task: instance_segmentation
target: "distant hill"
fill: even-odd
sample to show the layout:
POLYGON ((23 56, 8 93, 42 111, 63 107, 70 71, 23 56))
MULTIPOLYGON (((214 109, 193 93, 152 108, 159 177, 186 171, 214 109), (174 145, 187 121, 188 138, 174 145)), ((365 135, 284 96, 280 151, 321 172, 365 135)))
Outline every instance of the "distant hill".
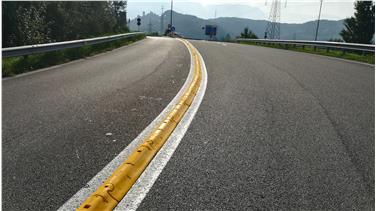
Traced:
MULTIPOLYGON (((266 15, 260 8, 251 6, 246 3, 235 2, 234 4, 229 4, 228 2, 225 4, 215 4, 217 5, 210 4, 204 5, 200 2, 190 1, 177 1, 174 5, 174 11, 184 14, 190 14, 204 19, 217 17, 236 17, 253 19, 260 20, 265 19, 266 15), (179 12, 181 11, 187 11, 185 12, 179 12)), ((149 3, 145 4, 145 1, 132 1, 128 6, 128 11, 127 16, 133 18, 139 15, 143 14, 144 10, 147 14, 150 10, 151 11, 160 15, 161 7, 167 8, 166 9, 170 8, 170 1, 146 1, 149 3)))
MULTIPOLYGON (((182 14, 173 12, 173 24, 175 27, 177 32, 187 38, 202 39, 207 39, 207 36, 205 36, 202 27, 209 24, 214 24, 218 26, 217 39, 222 40, 228 33, 233 38, 240 35, 240 33, 245 27, 249 27, 259 38, 263 38, 266 25, 269 21, 261 20, 255 20, 242 18, 228 17, 223 17, 212 19, 202 19, 195 16, 182 14)), ((316 21, 312 21, 300 24, 295 24, 281 23, 281 39, 312 40, 314 39, 315 28, 316 26, 316 21)), ((343 20, 336 21, 326 20, 321 20, 318 40, 328 40, 332 38, 340 38, 339 33, 343 28, 343 20)), ((161 28, 161 17, 153 13, 149 13, 141 17, 141 22, 140 31, 148 32, 150 28, 152 32, 160 32, 161 28), (149 28, 149 22, 152 24, 149 28)), ((170 19, 170 11, 166 11, 163 15, 164 21, 163 31, 166 29, 170 19)), ((130 30, 137 30, 136 19, 130 21, 130 30)))

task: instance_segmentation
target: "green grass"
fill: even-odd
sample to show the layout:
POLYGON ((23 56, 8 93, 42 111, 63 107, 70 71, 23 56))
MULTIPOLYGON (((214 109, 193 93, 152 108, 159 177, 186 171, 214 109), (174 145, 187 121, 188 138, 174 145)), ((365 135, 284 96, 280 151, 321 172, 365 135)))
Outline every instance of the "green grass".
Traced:
POLYGON ((127 45, 138 40, 145 38, 145 35, 137 35, 139 36, 130 37, 106 43, 85 46, 77 48, 66 49, 62 50, 49 52, 16 57, 2 58, 2 76, 5 77, 13 76, 19 74, 32 71, 38 69, 60 64, 68 62, 74 60, 91 56, 102 52, 109 51, 122 46, 127 45))
POLYGON ((238 42, 242 44, 253 45, 282 49, 291 50, 295 51, 308 53, 321 55, 333 57, 345 59, 357 61, 371 64, 375 64, 375 57, 374 53, 366 53, 362 54, 354 51, 346 51, 345 53, 341 50, 330 49, 328 52, 327 49, 321 48, 316 48, 316 50, 312 47, 305 46, 304 49, 302 46, 286 45, 288 46, 283 45, 273 44, 257 44, 249 42, 238 42))

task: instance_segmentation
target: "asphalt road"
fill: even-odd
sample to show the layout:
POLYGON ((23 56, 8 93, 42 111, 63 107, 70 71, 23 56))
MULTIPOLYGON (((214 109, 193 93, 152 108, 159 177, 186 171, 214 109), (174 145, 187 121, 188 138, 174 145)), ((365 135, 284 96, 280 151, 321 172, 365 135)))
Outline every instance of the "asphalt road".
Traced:
POLYGON ((182 141, 169 162, 141 204, 138 210, 334 210, 374 210, 374 85, 374 67, 315 55, 255 46, 198 41, 191 41, 201 53, 205 61, 208 73, 208 85, 205 96, 196 116, 182 141))
POLYGON ((177 40, 149 38, 134 44, 100 55, 54 68, 49 70, 3 81, 2 158, 2 210, 55 210, 59 207, 80 189, 136 137, 165 107, 178 92, 186 79, 189 70, 190 56, 185 46, 177 40), (112 132, 112 136, 105 135, 112 132))
MULTIPOLYGON (((203 101, 191 125, 171 159, 141 204, 138 210, 330 210, 374 210, 374 67, 321 56, 263 47, 202 41, 192 41, 204 58, 208 73, 208 84, 203 101)), ((188 50, 181 42, 171 39, 150 38, 105 54, 36 73, 3 81, 2 210, 54 210, 58 208, 81 188, 123 149, 157 116, 176 94, 186 79, 190 63, 188 50)))

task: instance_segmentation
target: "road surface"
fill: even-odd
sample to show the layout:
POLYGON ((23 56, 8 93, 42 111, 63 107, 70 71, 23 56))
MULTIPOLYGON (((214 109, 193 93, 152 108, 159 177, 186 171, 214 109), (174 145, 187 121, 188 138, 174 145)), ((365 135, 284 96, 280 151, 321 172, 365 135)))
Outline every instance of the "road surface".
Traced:
POLYGON ((198 41, 192 41, 204 58, 208 73, 208 86, 203 101, 191 126, 164 170, 140 206, 139 210, 284 210, 350 210, 373 210, 374 204, 374 67, 303 53, 254 46, 198 41))
POLYGON ((176 40, 150 38, 125 47, 81 61, 71 63, 54 69, 3 81, 3 139, 2 143, 3 187, 2 210, 55 210, 59 207, 81 188, 124 148, 159 114, 177 93, 185 81, 189 71, 190 59, 188 51, 182 43, 176 40), (112 136, 105 135, 112 132, 112 136))
MULTIPOLYGON (((191 125, 174 154, 140 205, 139 210, 191 209, 196 210, 291 210, 298 209, 313 210, 344 209, 367 210, 374 208, 374 67, 315 55, 263 47, 204 41, 191 41, 201 53, 206 64, 208 80, 205 96, 191 125)), ((102 55, 47 71, 3 81, 3 210, 46 210, 58 208, 81 188, 154 119, 176 94, 186 79, 189 69, 189 54, 184 45, 173 39, 149 38, 136 44, 102 55)))

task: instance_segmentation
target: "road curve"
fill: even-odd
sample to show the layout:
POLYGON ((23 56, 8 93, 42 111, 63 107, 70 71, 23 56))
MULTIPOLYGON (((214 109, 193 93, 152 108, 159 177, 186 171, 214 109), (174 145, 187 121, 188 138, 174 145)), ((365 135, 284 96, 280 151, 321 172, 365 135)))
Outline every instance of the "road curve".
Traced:
POLYGON ((3 95, 2 178, 3 187, 2 209, 7 210, 56 210, 82 187, 123 149, 159 114, 177 93, 185 81, 190 67, 190 56, 185 46, 177 40, 161 38, 147 38, 147 39, 113 51, 64 65, 44 71, 10 79, 3 80, 3 95), (112 132, 111 136, 105 135, 112 132))
POLYGON ((199 41, 192 41, 204 58, 208 73, 208 84, 205 96, 194 120, 174 154, 139 207, 139 210, 313 210, 373 210, 374 204, 374 67, 321 56, 276 49, 235 44, 199 41))

